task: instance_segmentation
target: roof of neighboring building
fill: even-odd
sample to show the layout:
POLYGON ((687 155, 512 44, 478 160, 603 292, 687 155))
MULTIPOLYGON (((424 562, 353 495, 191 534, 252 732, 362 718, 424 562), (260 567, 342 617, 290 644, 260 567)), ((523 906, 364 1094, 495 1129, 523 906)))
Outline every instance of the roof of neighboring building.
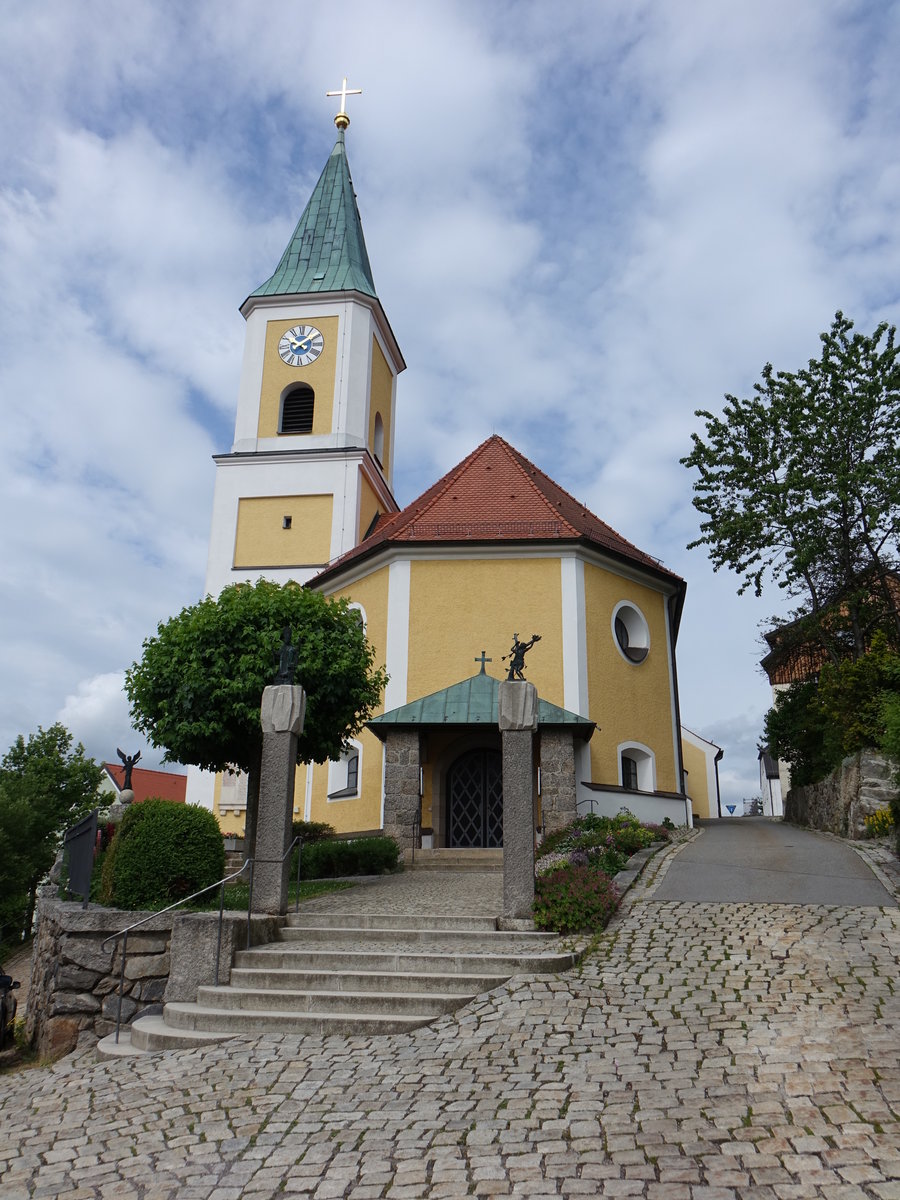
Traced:
POLYGON ((495 434, 399 513, 383 515, 367 538, 320 573, 313 582, 322 583, 354 561, 363 559, 390 543, 439 544, 566 541, 586 543, 684 589, 684 580, 629 542, 570 495, 506 441, 495 434))
MULTIPOLYGON (((185 802, 187 776, 170 772, 134 767, 132 771, 132 787, 135 803, 150 798, 159 798, 177 802, 185 802)), ((117 790, 121 791, 124 785, 125 770, 121 764, 103 763, 104 768, 115 785, 117 790)))
POLYGON ((341 129, 331 154, 273 275, 252 293, 252 297, 275 296, 352 290, 376 297, 375 289, 344 145, 344 133, 341 129))
MULTIPOLYGON (((497 728, 499 720, 499 692, 500 680, 482 672, 467 679, 383 714, 368 722, 367 726, 383 741, 391 727, 411 726, 480 725, 497 728)), ((538 725, 572 727, 574 735, 588 740, 597 726, 594 722, 539 698, 538 703, 538 725)))

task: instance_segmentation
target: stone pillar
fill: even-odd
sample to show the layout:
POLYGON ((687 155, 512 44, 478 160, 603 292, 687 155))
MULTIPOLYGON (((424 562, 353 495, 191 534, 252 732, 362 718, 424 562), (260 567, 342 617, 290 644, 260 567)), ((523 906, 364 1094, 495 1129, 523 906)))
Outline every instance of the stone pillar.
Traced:
POLYGON ((567 729, 550 730, 542 727, 540 739, 541 791, 542 825, 545 836, 565 827, 577 818, 576 770, 573 733, 567 729))
POLYGON ((527 682, 506 680, 499 684, 499 725, 502 741, 503 777, 503 918, 505 922, 531 921, 534 896, 534 794, 533 739, 538 724, 538 697, 534 685, 527 682))
POLYGON ((305 719, 306 695, 301 687, 288 684, 271 685, 264 690, 261 708, 263 743, 255 851, 253 911, 284 915, 287 910, 289 859, 281 860, 290 844, 297 759, 297 741, 305 719))
POLYGON ((420 779, 421 757, 419 731, 398 729, 388 732, 385 745, 384 810, 383 833, 395 839, 404 855, 412 849, 416 818, 420 810, 420 779))

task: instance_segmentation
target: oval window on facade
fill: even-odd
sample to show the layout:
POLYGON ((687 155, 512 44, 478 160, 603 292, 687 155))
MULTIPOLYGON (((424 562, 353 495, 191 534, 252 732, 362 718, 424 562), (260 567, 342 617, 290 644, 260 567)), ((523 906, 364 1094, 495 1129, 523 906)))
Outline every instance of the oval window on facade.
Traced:
POLYGON ((641 611, 631 602, 621 601, 614 609, 612 619, 612 629, 615 642, 619 651, 626 660, 633 664, 639 664, 648 656, 650 646, 649 627, 641 611))

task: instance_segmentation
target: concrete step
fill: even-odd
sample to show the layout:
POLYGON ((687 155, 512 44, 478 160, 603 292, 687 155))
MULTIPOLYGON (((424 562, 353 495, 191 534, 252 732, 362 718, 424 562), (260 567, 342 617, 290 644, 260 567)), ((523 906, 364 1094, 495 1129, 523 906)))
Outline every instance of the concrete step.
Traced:
POLYGON ((324 1011, 294 1012, 260 1009, 225 1010, 200 1004, 168 1003, 164 1010, 165 1027, 190 1032, 206 1041, 215 1040, 216 1036, 256 1036, 265 1032, 359 1035, 374 1035, 408 1031, 427 1023, 434 1017, 418 1015, 401 1015, 389 1011, 378 1013, 335 1013, 324 1011))
POLYGON ((436 929, 400 925, 389 929, 370 927, 342 927, 338 928, 311 926, 302 928, 287 925, 279 932, 279 941, 284 944, 301 943, 305 946, 363 946, 372 951, 403 949, 423 945, 451 953, 458 948, 474 953, 539 953, 558 940, 555 934, 532 931, 484 931, 452 928, 436 929))
POLYGON ((129 1027, 131 1035, 131 1045, 141 1051, 149 1052, 172 1047, 187 1048, 196 1048, 223 1041, 234 1034, 206 1030, 189 1026, 183 1029, 176 1030, 166 1021, 163 1014, 136 1018, 129 1027))
POLYGON ((287 943, 280 942, 237 952, 234 965, 238 968, 300 970, 347 970, 351 973, 374 971, 431 974, 437 973, 470 974, 488 973, 507 977, 519 973, 553 973, 570 969, 575 964, 575 955, 562 951, 504 953, 459 951, 451 953, 421 951, 317 950, 298 948, 292 950, 287 943))
POLYGON ((130 1058, 147 1055, 148 1051, 139 1047, 132 1042, 131 1031, 132 1026, 127 1026, 120 1029, 119 1039, 117 1043, 114 1033, 107 1035, 97 1043, 96 1050, 98 1057, 102 1060, 107 1059, 130 1058))
POLYGON ((286 919, 285 928, 308 929, 376 929, 385 930, 408 929, 447 930, 488 932, 497 931, 497 918, 488 916, 454 916, 430 914, 414 915, 393 913, 375 914, 362 914, 348 909, 348 911, 315 913, 311 912, 290 913, 286 919))
POLYGON ((407 869, 419 870, 486 871, 502 871, 503 863, 503 849, 471 849, 435 848, 433 849, 416 849, 413 860, 406 862, 407 869))
POLYGON ((238 987, 233 984, 226 986, 200 986, 196 1003, 207 1008, 232 1011, 240 1010, 277 1011, 282 1013, 385 1014, 416 1016, 429 1020, 452 1011, 478 993, 442 993, 437 991, 397 992, 335 990, 331 991, 305 991, 294 989, 252 988, 238 987))
POLYGON ((230 980, 231 986, 238 988, 269 988, 279 991, 331 992, 346 991, 357 993, 370 991, 397 994, 422 991, 425 986, 445 994, 452 993, 465 998, 487 992, 505 982, 509 977, 508 973, 452 973, 435 971, 430 973, 391 971, 360 971, 247 968, 232 968, 230 980))

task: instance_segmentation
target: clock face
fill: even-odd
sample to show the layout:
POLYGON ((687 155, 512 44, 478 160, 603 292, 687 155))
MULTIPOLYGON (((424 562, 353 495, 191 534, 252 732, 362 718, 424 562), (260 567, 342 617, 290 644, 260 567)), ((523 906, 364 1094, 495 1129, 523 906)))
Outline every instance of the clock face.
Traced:
POLYGON ((279 341, 278 350, 283 361, 288 365, 297 367, 309 365, 320 355, 324 346, 323 334, 313 326, 305 325, 298 325, 286 331, 279 341))

